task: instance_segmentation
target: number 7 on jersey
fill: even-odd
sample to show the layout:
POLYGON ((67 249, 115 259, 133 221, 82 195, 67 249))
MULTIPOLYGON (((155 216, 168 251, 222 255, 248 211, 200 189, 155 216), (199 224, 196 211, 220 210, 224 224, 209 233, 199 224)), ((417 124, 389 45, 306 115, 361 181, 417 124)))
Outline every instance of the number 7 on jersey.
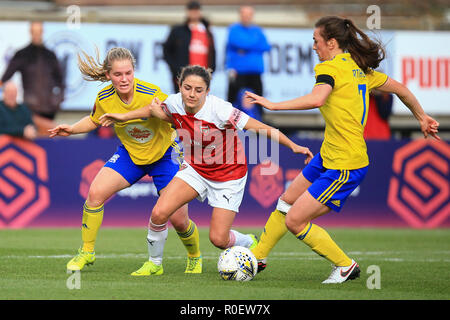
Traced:
POLYGON ((363 105, 363 114, 361 122, 361 125, 365 124, 364 123, 366 112, 366 97, 367 85, 365 84, 359 84, 358 87, 358 94, 362 93, 363 105))

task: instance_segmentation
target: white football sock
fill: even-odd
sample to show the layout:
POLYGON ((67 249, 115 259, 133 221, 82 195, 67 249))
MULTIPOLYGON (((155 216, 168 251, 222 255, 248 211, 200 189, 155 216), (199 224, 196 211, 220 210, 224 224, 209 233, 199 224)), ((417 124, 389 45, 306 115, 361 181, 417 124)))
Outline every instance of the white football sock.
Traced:
POLYGON ((157 265, 161 265, 163 258, 163 252, 168 233, 167 223, 160 225, 153 224, 150 219, 150 227, 148 230, 147 240, 148 246, 149 257, 149 261, 151 261, 157 265))
POLYGON ((230 240, 227 246, 228 249, 228 247, 237 246, 249 247, 253 244, 253 240, 249 235, 243 234, 235 230, 230 230, 230 240))

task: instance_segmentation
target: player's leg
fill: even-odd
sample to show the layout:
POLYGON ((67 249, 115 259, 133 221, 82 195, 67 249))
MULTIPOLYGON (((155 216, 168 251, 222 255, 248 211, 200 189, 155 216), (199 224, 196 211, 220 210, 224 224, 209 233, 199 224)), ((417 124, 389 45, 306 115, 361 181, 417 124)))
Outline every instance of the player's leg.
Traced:
POLYGON ((167 227, 167 223, 170 217, 179 209, 198 196, 198 192, 194 189, 182 179, 174 177, 169 184, 165 187, 153 209, 149 221, 149 225, 147 238, 149 254, 149 260, 138 270, 132 273, 133 276, 138 276, 159 275, 163 273, 162 262, 164 248, 168 232, 167 227))
POLYGON ((266 268, 266 259, 273 248, 280 239, 288 232, 285 223, 285 216, 293 204, 325 170, 322 164, 322 159, 319 152, 294 180, 279 199, 275 211, 272 212, 263 230, 257 247, 252 250, 258 261, 258 273, 266 268))
POLYGON ((251 234, 243 234, 235 230, 230 229, 243 198, 247 176, 245 176, 239 179, 223 182, 219 182, 207 181, 208 185, 207 194, 209 205, 213 207, 212 218, 211 216, 209 237, 211 242, 217 247, 223 249, 233 246, 242 246, 253 249, 257 244, 257 240, 255 236, 251 234))
POLYGON ((254 236, 247 234, 243 234, 235 230, 231 229, 236 213, 232 210, 214 207, 213 209, 212 216, 210 221, 210 225, 209 236, 211 243, 218 248, 223 249, 228 248, 234 246, 241 246, 249 248, 255 244, 255 240, 254 236))
POLYGON ((193 220, 189 219, 188 212, 188 203, 176 211, 169 219, 171 223, 176 231, 178 236, 185 248, 187 252, 187 259, 185 273, 202 273, 202 257, 200 249, 199 232, 197 226, 193 220))
POLYGON ((285 223, 285 217, 290 208, 297 198, 304 193, 311 184, 307 179, 306 180, 301 172, 294 180, 279 199, 275 210, 271 214, 268 219, 260 236, 258 244, 252 251, 257 259, 258 261, 258 271, 264 270, 266 263, 266 259, 273 248, 278 242, 287 232, 288 230, 285 223))
MULTIPOLYGON (((344 253, 342 249, 335 243, 326 230, 311 222, 311 221, 320 216, 329 212, 331 209, 318 201, 307 191, 294 203, 294 204, 289 212, 286 216, 286 224, 288 229, 300 240, 311 248, 316 253, 330 261, 336 266, 334 270, 340 269, 344 270, 344 274, 353 278, 359 276, 359 269, 356 263, 344 253), (350 275, 354 271, 354 275, 350 275)), ((335 280, 341 282, 347 280, 347 277, 340 279, 335 280)))
MULTIPOLYGON (((201 273, 202 269, 202 262, 200 248, 199 233, 196 224, 189 218, 188 211, 188 206, 187 204, 176 211, 169 219, 169 220, 176 231, 179 238, 187 251, 187 266, 185 272, 188 273, 201 273)), ((153 176, 153 180, 159 194, 163 193, 167 185, 179 171, 182 161, 183 154, 181 145, 176 140, 168 149, 165 154, 160 160, 149 166, 148 175, 153 176)))
POLYGON ((300 240, 306 244, 315 252, 332 262, 335 266, 331 275, 324 283, 340 283, 349 279, 353 279, 359 277, 359 266, 350 258, 349 258, 324 229, 313 223, 311 221, 327 213, 332 209, 339 212, 344 204, 346 199, 362 180, 367 172, 367 168, 363 168, 356 170, 328 170, 317 179, 308 189, 293 205, 286 216, 286 224, 288 229, 300 240))
POLYGON ((81 270, 86 265, 92 264, 95 260, 95 244, 97 237, 98 231, 102 223, 104 211, 104 203, 113 195, 117 192, 129 186, 129 182, 122 177, 119 173, 112 169, 104 166, 98 173, 91 184, 86 202, 83 207, 82 226, 82 240, 83 244, 75 257, 68 262, 67 269, 72 270, 81 270))
POLYGON ((95 255, 94 251, 96 238, 103 219, 103 205, 110 197, 119 191, 133 184, 141 178, 145 173, 141 168, 133 163, 127 151, 123 146, 119 146, 116 152, 105 164, 103 168, 99 171, 91 184, 83 210, 82 229, 82 235, 83 245, 80 249, 78 255, 67 264, 67 268, 73 270, 81 270, 85 264, 91 263, 95 259, 95 255))
POLYGON ((94 251, 96 237, 103 218, 103 208, 104 204, 112 195, 125 188, 130 186, 130 183, 117 172, 111 168, 103 167, 98 173, 91 184, 84 207, 83 214, 82 230, 83 248, 84 251, 94 251))

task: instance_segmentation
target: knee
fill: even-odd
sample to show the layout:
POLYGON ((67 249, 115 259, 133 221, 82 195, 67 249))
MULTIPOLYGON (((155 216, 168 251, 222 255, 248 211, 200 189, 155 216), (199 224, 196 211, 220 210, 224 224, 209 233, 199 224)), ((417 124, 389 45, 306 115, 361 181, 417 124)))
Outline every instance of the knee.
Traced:
POLYGON ((177 232, 184 232, 188 229, 190 222, 189 216, 188 213, 187 205, 186 205, 184 206, 183 206, 177 210, 171 215, 169 219, 174 228, 177 232))
POLYGON ((96 186, 91 186, 89 190, 88 196, 86 200, 86 204, 91 207, 98 207, 102 205, 103 205, 106 200, 103 193, 100 188, 94 187, 96 186))
POLYGON ((295 230, 295 223, 294 219, 292 219, 290 215, 286 215, 285 222, 285 224, 287 228, 290 232, 294 233, 293 230, 294 228, 295 230))
POLYGON ((229 242, 229 234, 228 236, 212 233, 210 233, 209 238, 212 244, 218 248, 221 249, 226 249, 229 242))
POLYGON ((299 233, 305 228, 308 223, 308 221, 304 221, 301 219, 297 218, 292 215, 287 214, 286 216, 285 223, 286 226, 289 231, 295 235, 299 233))
POLYGON ((179 217, 175 215, 173 215, 170 217, 170 221, 172 225, 177 232, 184 232, 188 229, 189 225, 189 219, 185 219, 184 217, 179 217))
POLYGON ((150 225, 150 220, 153 224, 157 225, 161 225, 167 223, 169 215, 167 211, 163 207, 156 205, 155 206, 152 210, 152 211, 149 223, 150 225))

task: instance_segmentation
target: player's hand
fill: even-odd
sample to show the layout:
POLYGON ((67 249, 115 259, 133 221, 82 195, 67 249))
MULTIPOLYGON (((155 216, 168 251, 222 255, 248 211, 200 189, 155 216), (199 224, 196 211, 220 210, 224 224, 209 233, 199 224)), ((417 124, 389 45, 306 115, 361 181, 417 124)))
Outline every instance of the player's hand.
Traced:
POLYGON ((423 133, 425 138, 427 138, 429 134, 437 140, 441 140, 439 136, 437 135, 438 131, 439 124, 436 120, 431 117, 427 115, 425 115, 425 116, 420 122, 421 130, 423 133))
POLYGON ((125 114, 115 113, 105 113, 99 118, 99 122, 101 126, 107 127, 112 125, 117 122, 123 122, 127 121, 125 114))
POLYGON ((253 104, 258 104, 269 110, 274 110, 273 105, 274 104, 267 99, 254 93, 247 91, 246 90, 244 100, 245 98, 245 102, 253 104))
POLYGON ((160 101, 156 96, 152 101, 147 107, 148 107, 150 111, 150 115, 153 116, 157 115, 158 114, 162 111, 162 101, 160 101))
POLYGON ((304 163, 307 164, 311 161, 313 157, 313 153, 308 149, 310 148, 299 146, 301 145, 294 144, 291 148, 294 153, 298 154, 302 154, 306 155, 306 159, 305 159, 304 163))
POLYGON ((71 125, 65 124, 61 124, 54 128, 48 130, 49 132, 49 137, 52 138, 56 136, 70 136, 73 132, 73 128, 71 125))

